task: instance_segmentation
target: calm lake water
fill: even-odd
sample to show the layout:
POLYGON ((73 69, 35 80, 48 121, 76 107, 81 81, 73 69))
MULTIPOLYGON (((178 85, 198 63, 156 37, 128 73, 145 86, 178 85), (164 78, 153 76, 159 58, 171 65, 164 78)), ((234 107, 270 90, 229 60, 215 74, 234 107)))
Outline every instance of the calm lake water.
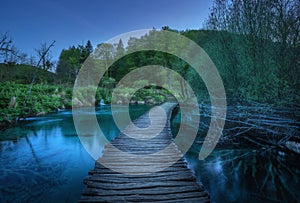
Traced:
MULTIPOLYGON (((212 202, 223 203, 228 203, 233 202, 254 203, 295 202, 300 202, 300 164, 299 160, 300 156, 290 154, 288 155, 282 152, 265 148, 259 149, 239 149, 226 147, 220 148, 215 148, 213 152, 203 161, 198 161, 198 155, 201 145, 194 144, 185 156, 188 166, 194 171, 197 181, 202 183, 206 189, 210 194, 212 202)), ((172 119, 172 129, 174 135, 177 132, 180 124, 180 112, 172 119)), ((199 132, 200 135, 206 132, 199 132)))
MULTIPOLYGON (((81 144, 74 127, 71 111, 64 111, 30 119, 23 127, 13 127, 0 134, 12 134, 25 136, 15 141, 0 141, 0 202, 76 202, 79 198, 84 187, 83 180, 94 166, 94 161, 81 144)), ((189 167, 194 171, 198 181, 201 181, 210 194, 213 202, 299 202, 298 196, 300 171, 299 173, 299 161, 281 152, 274 152, 266 150, 238 149, 217 149, 204 161, 198 161, 195 146, 186 156, 189 167)), ((114 138, 119 132, 114 123, 111 115, 110 106, 96 108, 97 118, 105 135, 109 140, 114 138)), ((148 110, 151 106, 141 105, 133 105, 131 109, 131 115, 133 119, 148 110)), ((177 116, 172 120, 174 131, 181 121, 177 116)), ((121 116, 126 107, 120 106, 117 111, 121 116)), ((104 147, 100 143, 95 150, 101 151, 104 147)))
MULTIPOLYGON (((4 141, 0 142, 0 202, 77 202, 81 195, 82 189, 84 188, 83 179, 88 175, 88 171, 94 167, 95 161, 85 149, 77 136, 73 122, 71 111, 66 111, 50 114, 42 117, 32 118, 22 127, 14 127, 2 132, 1 135, 10 134, 20 135, 25 136, 15 141, 4 141)), ((97 118, 102 129, 106 137, 110 140, 119 134, 119 130, 114 124, 109 105, 96 109, 97 118)), ((131 108, 131 117, 135 119, 151 108, 151 106, 141 105, 136 105, 131 108)), ((117 109, 118 115, 124 113, 125 106, 121 106, 117 109)), ((102 151, 103 147, 100 143, 95 150, 102 151)), ((89 130, 93 133, 93 128, 89 130)))

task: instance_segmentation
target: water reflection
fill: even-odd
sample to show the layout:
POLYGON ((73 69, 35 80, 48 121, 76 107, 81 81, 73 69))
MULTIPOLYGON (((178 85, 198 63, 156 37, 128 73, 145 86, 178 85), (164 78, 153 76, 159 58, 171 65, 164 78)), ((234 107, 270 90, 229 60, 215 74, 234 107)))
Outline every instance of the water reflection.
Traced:
MULTIPOLYGON (((12 141, 0 141, 0 202, 77 202, 84 186, 83 180, 87 175, 89 170, 93 168, 95 162, 83 147, 76 133, 73 123, 71 111, 65 111, 51 114, 42 117, 32 118, 22 127, 9 128, 5 132, 1 132, 1 136, 22 135, 22 138, 12 141)), ((109 105, 96 109, 97 118, 108 140, 113 139, 119 132, 112 119, 109 105)), ((96 139, 93 143, 88 139, 95 139, 95 134, 93 128, 87 128, 86 141, 90 143, 90 147, 97 155, 101 155, 104 143, 96 139)), ((135 119, 151 107, 146 105, 138 106, 131 106, 131 117, 135 119)), ((124 106, 118 107, 118 113, 124 112, 124 106)))
POLYGON ((0 202, 24 202, 54 201, 58 199, 67 199, 75 201, 82 188, 80 183, 87 172, 85 171, 93 165, 93 161, 81 146, 80 142, 76 136, 63 136, 61 123, 53 124, 52 128, 48 125, 43 126, 38 124, 36 129, 31 126, 27 129, 24 129, 26 136, 16 142, 7 141, 1 143, 0 176, 0 180, 1 184, 0 189, 0 202), (70 187, 74 192, 75 196, 69 191, 70 187), (73 187, 76 182, 77 187, 73 187))
MULTIPOLYGON (((209 157, 202 161, 198 161, 198 155, 201 145, 194 143, 185 157, 189 166, 195 173, 197 180, 203 184, 206 190, 210 193, 212 202, 222 203, 237 202, 300 202, 299 194, 300 184, 300 167, 299 156, 270 149, 238 149, 228 146, 221 148, 216 148, 209 157)), ((175 136, 180 124, 180 112, 172 119, 172 131, 175 136)), ((203 137, 208 132, 204 129, 200 128, 199 135, 203 137)))
POLYGON ((296 157, 291 157, 285 158, 286 155, 280 154, 276 151, 267 150, 235 149, 215 149, 209 157, 203 161, 199 161, 197 158, 199 154, 190 152, 186 156, 190 168, 194 171, 198 181, 202 183, 209 192, 213 201, 218 202, 299 202, 298 191, 300 187, 299 182, 300 173, 299 168, 300 165, 296 157))
MULTIPOLYGON (((65 111, 48 115, 44 117, 32 118, 25 126, 7 129, 5 132, 1 132, 1 136, 10 135, 22 135, 23 138, 13 141, 0 142, 0 202, 76 202, 80 196, 83 188, 83 179, 94 165, 94 161, 82 146, 74 128, 71 112, 65 111)), ((281 152, 264 149, 259 150, 245 149, 215 149, 212 154, 203 161, 198 160, 199 146, 194 145, 186 157, 189 167, 194 170, 197 180, 201 181, 210 194, 212 201, 225 203, 230 202, 299 202, 298 192, 300 187, 299 181, 300 173, 299 157, 294 157, 281 152)), ((111 140, 119 132, 112 119, 109 105, 96 109, 97 118, 107 139, 111 140)), ((151 107, 146 106, 132 106, 130 113, 133 120, 151 107)), ((89 146, 96 152, 101 154, 103 143, 94 143, 89 146)), ((87 129, 86 139, 94 139, 93 129, 87 129)), ((174 130, 180 122, 177 116, 171 124, 174 130)), ((118 113, 123 114, 125 107, 120 106, 118 113)))

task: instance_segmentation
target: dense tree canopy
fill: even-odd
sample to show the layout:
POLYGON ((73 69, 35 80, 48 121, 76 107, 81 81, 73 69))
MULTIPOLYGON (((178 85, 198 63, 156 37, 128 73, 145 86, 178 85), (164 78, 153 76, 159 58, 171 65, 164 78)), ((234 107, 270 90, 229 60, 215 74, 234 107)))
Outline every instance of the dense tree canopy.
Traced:
POLYGON ((300 5, 298 1, 288 0, 278 0, 270 1, 266 0, 258 1, 254 1, 244 0, 240 1, 226 0, 215 0, 209 17, 207 21, 207 29, 218 31, 215 35, 216 39, 214 48, 211 50, 210 46, 205 44, 212 57, 218 58, 222 58, 222 63, 218 64, 220 60, 214 60, 218 65, 220 71, 223 72, 223 78, 229 90, 237 90, 237 96, 268 102, 280 102, 289 100, 291 102, 297 103, 299 96, 297 92, 299 88, 299 68, 300 62, 299 58, 300 50, 300 14, 299 16, 300 5), (233 82, 226 82, 227 80, 233 82))
MULTIPOLYGON (((277 0, 271 1, 267 0, 257 1, 244 0, 240 1, 228 0, 215 0, 206 23, 206 30, 189 30, 182 32, 172 30, 169 26, 165 26, 161 29, 179 33, 191 39, 200 45, 209 55, 215 64, 222 77, 228 98, 244 100, 252 100, 270 103, 291 105, 299 102, 299 81, 300 49, 299 45, 300 39, 300 7, 299 2, 291 0, 277 0)), ((130 38, 125 47, 121 38, 117 44, 102 43, 98 45, 94 54, 92 43, 88 40, 85 45, 72 46, 67 49, 62 50, 56 67, 56 82, 69 85, 73 83, 80 69, 90 54, 97 58, 96 67, 105 71, 107 81, 118 81, 133 69, 147 65, 159 65, 170 68, 178 72, 195 90, 199 97, 207 97, 207 90, 201 79, 186 62, 170 54, 154 51, 142 51, 130 54, 134 50, 142 43, 146 43, 151 47, 164 45, 164 42, 154 44, 160 31, 153 29, 150 33, 139 38, 130 38), (109 64, 124 54, 126 54, 109 68, 109 64)), ((7 62, 12 61, 34 65, 35 59, 19 53, 14 46, 10 37, 6 34, 0 34, 0 56, 2 60, 7 62)), ((186 97, 186 84, 180 83, 169 77, 169 86, 174 85, 181 89, 181 94, 186 97)), ((41 69, 49 70, 54 64, 48 54, 42 60, 41 69)), ((171 49, 176 49, 177 42, 171 42, 167 46, 171 49)), ((41 53, 46 44, 42 44, 37 53, 41 53)), ((89 74, 88 80, 92 80, 95 75, 89 74)))
POLYGON ((60 82, 65 83, 73 82, 77 75, 82 65, 89 55, 92 53, 93 49, 91 42, 88 40, 85 46, 76 46, 78 47, 73 46, 66 50, 62 50, 61 55, 60 53, 59 59, 56 70, 57 75, 60 79, 60 82))

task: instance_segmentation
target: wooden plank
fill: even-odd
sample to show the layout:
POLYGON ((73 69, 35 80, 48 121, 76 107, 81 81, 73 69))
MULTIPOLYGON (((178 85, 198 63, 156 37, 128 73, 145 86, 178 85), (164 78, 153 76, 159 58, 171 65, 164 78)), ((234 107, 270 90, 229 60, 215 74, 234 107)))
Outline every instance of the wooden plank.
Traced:
POLYGON ((113 183, 126 183, 145 182, 165 181, 195 181, 195 177, 192 175, 188 173, 187 172, 184 176, 182 175, 177 173, 170 177, 166 177, 166 175, 157 177, 153 177, 149 178, 149 177, 146 178, 142 176, 143 177, 129 177, 131 178, 125 177, 119 177, 103 176, 95 174, 95 175, 87 177, 85 180, 85 184, 88 181, 102 182, 113 183))
POLYGON ((206 197, 199 197, 179 198, 174 198, 167 200, 160 200, 158 196, 158 198, 153 198, 156 197, 152 195, 148 197, 141 197, 137 195, 130 195, 132 196, 124 197, 116 196, 108 197, 110 196, 96 197, 91 197, 83 199, 79 202, 144 202, 151 203, 151 202, 155 203, 159 202, 160 203, 181 203, 179 202, 186 203, 187 203, 188 200, 188 203, 208 203, 210 202, 208 198, 206 197))
POLYGON ((136 194, 120 195, 120 194, 108 196, 105 193, 107 192, 102 193, 96 192, 98 193, 92 193, 89 197, 87 194, 86 200, 93 200, 96 194, 100 201, 106 200, 107 201, 111 201, 112 199, 115 201, 136 201, 140 200, 141 202, 150 201, 161 201, 165 200, 166 201, 175 200, 177 201, 184 200, 186 201, 192 198, 195 199, 202 201, 200 200, 207 200, 208 193, 204 192, 198 193, 193 192, 165 194, 155 194, 157 195, 150 194, 146 195, 136 194))
MULTIPOLYGON (((178 148, 172 141, 172 136, 170 128, 170 122, 171 112, 177 103, 164 103, 161 107, 166 110, 168 119, 165 126, 160 125, 163 121, 155 127, 160 129, 163 127, 162 131, 156 137, 146 140, 137 140, 127 136, 124 132, 135 132, 129 126, 122 132, 110 143, 106 145, 103 151, 103 155, 95 164, 94 169, 89 172, 89 176, 84 181, 87 187, 83 190, 80 202, 163 202, 167 203, 174 202, 210 202, 209 194, 204 190, 203 186, 196 183, 196 179, 191 170, 187 168, 187 162, 182 158, 177 160, 181 153, 178 148), (125 173, 119 173, 113 170, 123 170, 125 173), (106 168, 107 164, 114 169, 106 168), (158 171, 153 174, 153 170, 158 171), (177 161, 173 163, 175 158, 177 161)), ((149 115, 149 111, 132 123, 141 128, 149 127, 150 122, 149 115)), ((152 115, 156 121, 160 121, 159 115, 152 115)), ((147 134, 143 134, 139 138, 147 138, 147 134)))
POLYGON ((198 197, 207 197, 208 193, 205 191, 196 191, 200 188, 198 188, 194 186, 180 186, 178 187, 162 189, 164 188, 149 188, 143 189, 137 190, 139 189, 131 190, 108 190, 96 188, 88 188, 84 189, 83 194, 85 194, 85 196, 116 196, 114 195, 121 196, 126 196, 134 194, 137 195, 143 196, 154 195, 152 196, 172 195, 176 196, 178 195, 189 194, 193 193, 198 197))

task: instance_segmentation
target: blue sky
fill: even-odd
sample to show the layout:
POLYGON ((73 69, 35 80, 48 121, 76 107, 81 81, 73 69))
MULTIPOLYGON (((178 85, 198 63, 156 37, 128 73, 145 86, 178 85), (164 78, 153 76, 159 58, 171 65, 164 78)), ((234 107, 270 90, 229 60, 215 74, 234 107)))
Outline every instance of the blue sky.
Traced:
POLYGON ((63 48, 67 48, 72 45, 84 44, 87 40, 91 40, 94 46, 111 38, 122 33, 140 29, 148 29, 154 27, 158 29, 165 25, 177 30, 194 29, 200 29, 209 12, 209 8, 212 4, 212 0, 144 0, 93 0, 89 1, 69 0, 9 0, 1 2, 0 23, 0 32, 7 32, 11 36, 16 47, 22 51, 29 54, 34 53, 34 49, 39 47, 41 43, 45 42, 49 44, 54 40, 56 40, 55 46, 52 50, 53 59, 57 60, 60 52, 63 48))

